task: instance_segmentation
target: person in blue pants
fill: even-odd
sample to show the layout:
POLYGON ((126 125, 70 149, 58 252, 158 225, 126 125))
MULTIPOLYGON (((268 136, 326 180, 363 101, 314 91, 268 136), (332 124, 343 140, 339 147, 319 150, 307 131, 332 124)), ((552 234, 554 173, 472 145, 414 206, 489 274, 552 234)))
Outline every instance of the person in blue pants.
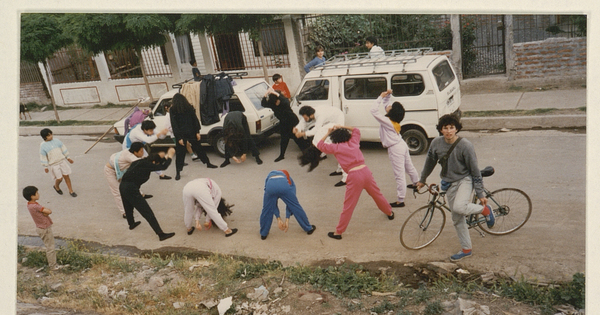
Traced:
POLYGON ((289 225, 289 219, 291 215, 294 215, 300 226, 310 235, 315 231, 316 226, 310 224, 306 214, 299 202, 296 196, 296 186, 289 174, 286 170, 274 170, 269 173, 265 181, 265 189, 262 212, 260 218, 260 231, 261 239, 265 240, 269 233, 273 221, 271 217, 275 216, 278 222, 278 226, 282 231, 287 232, 289 225), (286 205, 286 220, 284 223, 280 216, 279 209, 277 203, 280 198, 286 205))

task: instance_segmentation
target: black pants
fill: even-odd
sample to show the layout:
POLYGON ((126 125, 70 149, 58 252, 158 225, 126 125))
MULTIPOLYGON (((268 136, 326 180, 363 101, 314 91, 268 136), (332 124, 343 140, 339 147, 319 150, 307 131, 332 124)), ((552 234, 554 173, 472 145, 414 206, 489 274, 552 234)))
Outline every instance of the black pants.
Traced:
POLYGON ((195 152, 203 163, 205 164, 209 163, 209 159, 204 150, 200 142, 195 137, 188 139, 183 139, 183 145, 179 145, 179 140, 176 141, 176 161, 175 159, 176 167, 176 171, 181 172, 184 166, 184 162, 187 151, 186 143, 189 142, 191 145, 193 152, 195 152))
POLYGON ((292 129, 287 130, 287 126, 281 126, 280 132, 281 136, 280 145, 280 157, 284 157, 289 141, 290 138, 294 140, 294 141, 298 146, 301 152, 302 151, 309 147, 311 143, 306 139, 302 138, 298 138, 292 133, 292 129))
POLYGON ((152 210, 145 199, 139 192, 140 188, 137 184, 123 181, 119 187, 127 221, 130 227, 135 223, 133 215, 133 209, 135 208, 150 225, 156 234, 160 236, 163 232, 152 210))

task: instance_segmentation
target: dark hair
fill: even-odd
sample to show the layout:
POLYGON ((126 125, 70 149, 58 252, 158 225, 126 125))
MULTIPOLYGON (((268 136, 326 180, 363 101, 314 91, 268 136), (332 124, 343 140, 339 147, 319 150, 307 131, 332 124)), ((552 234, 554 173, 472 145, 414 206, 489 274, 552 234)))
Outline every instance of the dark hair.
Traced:
POLYGON ((193 66, 195 66, 193 65, 197 62, 195 61, 197 60, 193 59, 189 61, 190 65, 193 66))
POLYGON ((189 111, 194 112, 194 107, 192 106, 184 95, 180 93, 177 93, 173 96, 172 101, 172 106, 169 111, 173 114, 177 114, 191 112, 189 111))
POLYGON ((163 158, 157 153, 151 153, 145 158, 150 162, 154 162, 159 163, 163 161, 163 158))
POLYGON ((45 128, 40 131, 41 138, 42 137, 45 141, 46 139, 49 135, 53 134, 51 130, 47 128, 45 128))
MULTIPOLYGON (((226 202, 224 198, 221 198, 219 203, 217 207, 218 212, 223 218, 231 214, 232 212, 231 208, 235 205, 234 204, 230 205, 226 202)), ((202 211, 205 216, 206 214, 206 210, 202 207, 202 211)), ((216 225, 216 223, 211 219, 212 224, 216 225)))
POLYGON ((24 198, 28 201, 31 201, 31 196, 33 196, 38 192, 38 188, 34 186, 28 186, 24 188, 22 193, 24 198))
POLYGON ((320 155, 321 155, 322 152, 317 148, 313 145, 311 145, 311 146, 303 150, 301 154, 298 157, 298 161, 301 166, 310 165, 308 171, 309 172, 310 172, 318 166, 321 159, 320 155))
POLYGON ((141 129, 144 130, 152 130, 156 128, 156 124, 153 121, 149 120, 144 120, 141 125, 141 129))
POLYGON ((274 74, 272 77, 273 82, 275 82, 281 78, 283 77, 279 74, 274 74))
POLYGON ((340 143, 347 142, 351 139, 351 134, 349 130, 345 128, 339 128, 332 131, 329 135, 330 140, 331 138, 332 143, 340 143))
POLYGON ((225 145, 229 147, 231 149, 230 151, 232 156, 236 155, 240 148, 240 143, 244 137, 244 135, 241 131, 236 128, 232 126, 227 126, 229 127, 224 128, 222 132, 223 132, 223 139, 225 143, 225 145))
POLYGON ((448 114, 441 116, 436 127, 437 131, 441 133, 441 131, 444 126, 453 125, 457 129, 457 133, 462 129, 462 125, 460 122, 460 120, 456 115, 452 114, 448 114))
POLYGON ((320 51, 324 51, 324 47, 321 45, 320 45, 316 47, 315 50, 315 54, 319 52, 320 51))
POLYGON ((375 45, 377 45, 377 38, 373 36, 368 36, 365 40, 375 45))
POLYGON ((315 113, 315 109, 310 106, 307 105, 303 106, 299 109, 299 115, 302 116, 306 115, 309 117, 315 113))
POLYGON ((403 106, 400 102, 394 102, 391 106, 390 110, 388 112, 385 116, 387 116, 391 120, 397 123, 399 123, 404 119, 405 115, 405 110, 403 106))
POLYGON ((141 142, 133 142, 130 147, 129 150, 129 152, 133 153, 137 152, 144 147, 144 144, 141 142))

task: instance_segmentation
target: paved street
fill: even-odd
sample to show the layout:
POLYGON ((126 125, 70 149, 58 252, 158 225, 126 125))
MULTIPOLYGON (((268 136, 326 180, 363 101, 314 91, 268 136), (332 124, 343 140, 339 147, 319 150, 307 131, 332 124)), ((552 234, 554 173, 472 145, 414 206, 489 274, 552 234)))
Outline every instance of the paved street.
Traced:
MULTIPOLYGON (((234 164, 222 169, 207 169, 200 163, 189 160, 180 181, 162 181, 154 173, 141 190, 156 196, 149 201, 164 231, 177 233, 174 238, 160 242, 145 220, 136 212, 135 217, 143 223, 133 231, 128 231, 126 222, 117 210, 103 174, 103 167, 110 155, 121 148, 115 141, 103 141, 86 154, 82 154, 96 141, 92 136, 60 136, 74 159, 72 179, 78 198, 54 193, 50 176, 44 173, 38 161, 40 136, 19 138, 19 189, 32 183, 40 188, 41 204, 53 210, 54 232, 57 237, 82 239, 112 246, 126 245, 142 249, 179 248, 280 260, 286 264, 297 262, 307 263, 344 257, 356 262, 383 260, 409 262, 443 261, 460 248, 452 224, 448 221, 440 238, 434 244, 420 251, 408 251, 401 246, 398 237, 401 225, 410 212, 425 204, 427 197, 407 198, 407 207, 396 210, 396 220, 390 221, 377 209, 368 195, 363 193, 348 229, 340 241, 329 239, 326 234, 335 228, 343 204, 344 188, 333 187, 340 177, 329 177, 328 173, 335 169, 335 159, 330 157, 311 173, 299 167, 295 158, 299 150, 292 142, 284 161, 273 163, 279 149, 279 138, 275 136, 260 144, 261 158, 266 162, 259 166, 250 158, 243 164, 234 164), (297 184, 299 199, 317 230, 311 237, 304 233, 292 217, 288 233, 281 232, 274 225, 267 240, 261 242, 258 231, 265 176, 273 169, 288 169, 297 184), (233 214, 228 220, 230 227, 240 229, 237 234, 228 239, 214 227, 209 231, 197 231, 189 237, 185 232, 181 191, 186 182, 198 177, 210 177, 219 184, 227 201, 234 204, 233 214)), ((496 169, 496 174, 484 182, 490 190, 505 187, 520 188, 529 194, 533 203, 533 214, 529 222, 520 230, 510 235, 481 237, 473 230, 474 257, 460 263, 465 268, 503 272, 510 276, 522 274, 540 279, 568 280, 575 272, 585 271, 585 134, 549 130, 500 133, 464 132, 460 134, 471 140, 476 147, 481 167, 492 164, 496 169)), ((394 198, 395 184, 387 154, 380 144, 362 143, 363 153, 384 195, 390 200, 394 198)), ((19 198, 18 235, 36 235, 33 223, 26 209, 24 200, 19 198)), ((412 157, 416 168, 421 171, 425 155, 412 157)), ((214 164, 220 164, 223 160, 209 149, 209 156, 214 164)), ((439 181, 437 168, 428 182, 439 181)), ((173 164, 166 173, 173 176, 175 172, 173 164)))

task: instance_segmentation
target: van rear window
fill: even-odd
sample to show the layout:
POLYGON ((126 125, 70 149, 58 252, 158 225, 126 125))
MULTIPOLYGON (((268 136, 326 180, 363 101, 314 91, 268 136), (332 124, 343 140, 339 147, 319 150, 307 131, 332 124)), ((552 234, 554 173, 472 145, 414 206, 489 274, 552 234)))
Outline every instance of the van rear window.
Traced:
POLYGON ((346 79, 344 82, 344 97, 347 99, 377 99, 381 92, 385 91, 387 88, 387 80, 383 77, 372 77, 368 78, 358 78, 346 79))
POLYGON ((314 100, 327 100, 329 92, 329 80, 323 79, 319 79, 321 80, 316 80, 306 81, 300 92, 298 93, 297 98, 299 100, 303 100, 307 101, 314 100))
POLYGON ((439 64, 435 67, 434 67, 432 71, 436 80, 438 87, 439 91, 443 91, 455 78, 454 72, 453 72, 449 62, 445 60, 439 64))
POLYGON ((423 77, 419 74, 412 74, 404 74, 394 75, 391 80, 391 86, 393 91, 392 95, 396 97, 411 96, 417 96, 423 93, 425 86, 423 81, 423 77))

